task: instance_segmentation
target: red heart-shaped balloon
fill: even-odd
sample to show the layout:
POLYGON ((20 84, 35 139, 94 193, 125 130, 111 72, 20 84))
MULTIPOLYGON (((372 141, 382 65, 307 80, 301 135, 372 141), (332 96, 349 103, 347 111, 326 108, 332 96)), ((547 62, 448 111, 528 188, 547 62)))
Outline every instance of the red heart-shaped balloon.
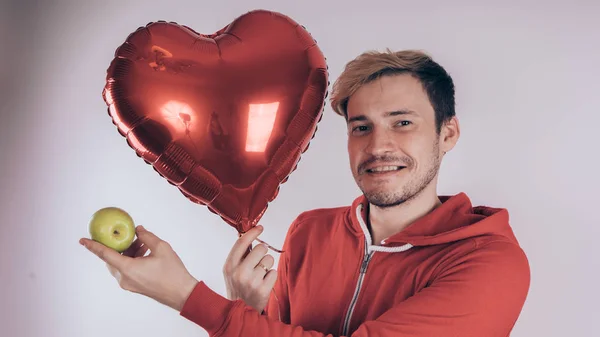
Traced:
POLYGON ((191 201, 205 205, 241 233, 255 226, 279 191, 280 186, 296 168, 297 163, 314 135, 322 115, 329 84, 326 60, 315 41, 305 28, 283 14, 262 10, 245 13, 213 35, 200 34, 187 27, 171 22, 158 21, 139 28, 118 48, 108 70, 103 96, 114 124, 130 146, 167 181, 176 186, 191 201))

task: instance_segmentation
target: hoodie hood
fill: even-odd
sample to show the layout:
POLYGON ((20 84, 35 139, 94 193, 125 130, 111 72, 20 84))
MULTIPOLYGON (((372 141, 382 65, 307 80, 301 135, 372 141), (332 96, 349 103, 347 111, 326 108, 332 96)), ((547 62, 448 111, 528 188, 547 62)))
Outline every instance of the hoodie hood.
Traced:
MULTIPOLYGON (((441 205, 429 213, 415 221, 403 230, 386 239, 382 247, 397 247, 402 246, 406 249, 416 246, 425 246, 449 243, 469 238, 485 235, 499 235, 505 237, 510 241, 517 242, 509 223, 509 217, 507 209, 484 206, 473 207, 469 198, 464 192, 453 196, 440 196, 441 205)), ((367 211, 369 204, 364 195, 355 199, 351 206, 349 214, 349 225, 354 233, 358 235, 365 235, 370 244, 371 236, 367 228, 367 211)))

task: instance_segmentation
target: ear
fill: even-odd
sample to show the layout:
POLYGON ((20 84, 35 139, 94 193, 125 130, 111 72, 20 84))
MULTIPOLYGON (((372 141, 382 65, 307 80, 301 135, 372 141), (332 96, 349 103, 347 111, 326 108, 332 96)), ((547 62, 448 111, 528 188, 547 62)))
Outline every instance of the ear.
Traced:
POLYGON ((460 127, 458 119, 455 115, 450 120, 446 121, 442 126, 440 133, 440 149, 444 154, 448 152, 453 149, 457 142, 460 136, 460 127))

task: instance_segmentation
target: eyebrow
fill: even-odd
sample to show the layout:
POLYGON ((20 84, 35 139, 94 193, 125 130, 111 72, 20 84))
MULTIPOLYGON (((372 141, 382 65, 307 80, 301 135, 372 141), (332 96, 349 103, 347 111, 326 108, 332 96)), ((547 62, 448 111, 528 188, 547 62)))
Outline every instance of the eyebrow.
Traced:
MULTIPOLYGON (((397 110, 386 112, 384 116, 387 117, 392 117, 402 115, 416 115, 418 114, 414 111, 407 109, 400 109, 402 110, 397 110)), ((359 116, 355 116, 348 119, 348 123, 354 122, 357 121, 364 121, 369 119, 364 115, 357 115, 359 116)))

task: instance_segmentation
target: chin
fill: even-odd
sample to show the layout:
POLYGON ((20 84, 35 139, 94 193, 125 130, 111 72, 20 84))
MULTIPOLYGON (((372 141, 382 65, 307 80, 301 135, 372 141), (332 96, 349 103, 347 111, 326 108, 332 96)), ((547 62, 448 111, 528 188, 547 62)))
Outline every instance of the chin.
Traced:
POLYGON ((393 207, 404 203, 410 200, 419 193, 422 189, 411 188, 409 184, 392 183, 388 182, 389 183, 379 184, 379 186, 375 186, 372 184, 363 184, 359 186, 365 197, 369 203, 380 208, 393 207))
POLYGON ((360 186, 360 188, 363 193, 368 199, 379 200, 394 200, 401 196, 402 189, 398 188, 381 188, 381 186, 377 187, 369 186, 360 186))
POLYGON ((376 193, 364 193, 365 197, 369 203, 377 207, 382 208, 387 208, 396 206, 403 203, 407 200, 400 195, 395 195, 376 193))

